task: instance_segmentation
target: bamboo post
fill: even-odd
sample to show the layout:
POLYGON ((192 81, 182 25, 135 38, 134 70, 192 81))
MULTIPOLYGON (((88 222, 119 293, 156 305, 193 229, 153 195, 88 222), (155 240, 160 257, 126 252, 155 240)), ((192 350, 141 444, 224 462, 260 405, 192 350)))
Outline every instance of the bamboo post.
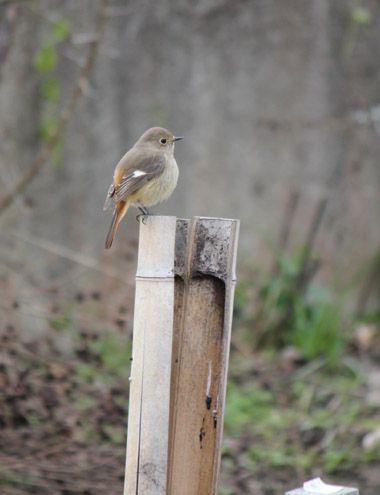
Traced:
POLYGON ((168 435, 169 427, 170 387, 174 298, 174 262, 176 221, 176 217, 148 216, 140 226, 140 236, 136 282, 132 360, 129 405, 127 449, 124 495, 144 494, 166 495, 168 435))
POLYGON ((236 277, 235 272, 236 256, 239 222, 235 220, 196 217, 190 221, 181 219, 177 224, 175 306, 170 431, 168 483, 168 494, 200 495, 216 493, 221 451, 225 394, 231 330, 233 296, 236 277))
POLYGON ((136 294, 127 451, 125 495, 179 495, 211 495, 216 493, 223 426, 223 417, 232 314, 237 241, 239 222, 235 220, 197 217, 191 220, 177 220, 173 217, 148 217, 145 225, 141 224, 138 267, 136 281, 136 294))

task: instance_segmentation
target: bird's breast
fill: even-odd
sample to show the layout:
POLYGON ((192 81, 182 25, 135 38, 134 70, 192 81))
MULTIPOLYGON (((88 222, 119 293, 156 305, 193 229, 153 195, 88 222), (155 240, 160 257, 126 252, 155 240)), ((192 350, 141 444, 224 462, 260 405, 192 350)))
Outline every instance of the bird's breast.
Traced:
POLYGON ((168 161, 162 174, 158 177, 151 180, 140 189, 137 200, 144 205, 148 207, 166 200, 173 192, 177 184, 179 172, 175 158, 171 157, 168 161))

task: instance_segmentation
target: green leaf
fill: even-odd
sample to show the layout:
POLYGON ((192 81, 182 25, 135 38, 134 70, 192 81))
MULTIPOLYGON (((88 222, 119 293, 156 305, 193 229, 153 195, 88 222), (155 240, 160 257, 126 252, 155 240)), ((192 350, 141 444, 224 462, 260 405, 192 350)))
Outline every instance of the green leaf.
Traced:
POLYGON ((271 392, 263 389, 253 384, 248 386, 240 387, 240 388, 231 382, 228 387, 227 391, 227 395, 225 415, 225 425, 227 429, 235 430, 243 425, 248 425, 255 421, 260 421, 263 417, 268 418, 268 412, 273 404, 273 397, 271 392))
POLYGON ((366 8, 362 6, 357 6, 352 10, 351 14, 353 21, 358 24, 363 25, 369 25, 372 19, 372 16, 370 11, 366 8))
POLYGON ((80 364, 76 367, 76 371, 78 375, 83 381, 88 382, 92 382, 97 373, 97 369, 95 366, 88 364, 80 364))
POLYGON ((71 325, 71 320, 69 317, 63 316, 58 316, 60 317, 51 318, 49 319, 49 323, 51 327, 55 330, 59 330, 60 331, 68 329, 71 325))
POLYGON ((323 460, 324 468, 327 473, 331 473, 335 471, 339 468, 342 468, 342 465, 349 463, 351 456, 350 456, 352 448, 348 448, 338 449, 331 448, 325 452, 323 456, 323 460))
POLYGON ((52 149, 51 155, 54 165, 58 167, 62 165, 63 142, 64 141, 60 137, 57 142, 55 144, 52 149))
MULTIPOLYGON (((96 406, 97 402, 96 398, 86 395, 82 395, 84 396, 79 396, 77 400, 73 404, 74 408, 80 411, 92 410, 96 406)), ((79 376, 87 381, 88 376, 90 379, 96 374, 90 365, 82 364, 78 365, 76 370, 79 376), (80 369, 81 366, 85 368, 80 369)))
POLYGON ((34 67, 39 73, 44 74, 48 73, 54 69, 57 64, 58 58, 56 50, 54 45, 50 44, 44 44, 36 54, 34 58, 33 63, 34 67))
POLYGON ((236 495, 236 492, 235 492, 230 489, 226 487, 221 486, 218 491, 218 495, 236 495))
POLYGON ((56 102, 58 100, 59 96, 59 84, 56 78, 50 77, 44 81, 41 86, 41 93, 43 97, 47 100, 52 102, 56 102))
POLYGON ((103 432, 107 435, 113 444, 123 444, 125 440, 125 434, 122 425, 115 426, 115 425, 108 424, 104 424, 102 427, 103 432))
POLYGON ((316 305, 308 308, 302 300, 297 300, 295 307, 295 314, 293 331, 290 337, 290 343, 298 348, 306 359, 310 360, 322 355, 326 357, 331 365, 337 364, 344 344, 342 333, 341 314, 339 306, 333 304, 329 302, 316 305))
POLYGON ((69 21, 67 17, 60 17, 53 22, 52 29, 52 33, 53 37, 56 42, 61 42, 68 38, 68 37, 70 33, 70 25, 69 21))
POLYGON ((122 342, 113 335, 109 334, 104 336, 91 344, 90 347, 93 352, 98 355, 104 367, 110 372, 122 369, 129 369, 130 365, 130 357, 131 353, 130 346, 127 342, 122 342))
POLYGON ((49 139, 55 133, 57 129, 58 123, 57 119, 53 117, 49 117, 51 118, 46 118, 41 122, 40 129, 40 133, 42 138, 45 139, 49 139))

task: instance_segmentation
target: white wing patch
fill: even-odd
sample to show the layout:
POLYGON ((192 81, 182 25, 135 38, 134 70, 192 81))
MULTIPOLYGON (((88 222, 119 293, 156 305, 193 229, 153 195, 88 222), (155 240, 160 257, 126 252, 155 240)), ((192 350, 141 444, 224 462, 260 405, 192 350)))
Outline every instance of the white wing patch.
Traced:
POLYGON ((116 202, 124 199, 125 195, 127 195, 134 191, 141 181, 143 181, 145 176, 149 177, 151 174, 138 169, 131 173, 122 177, 119 186, 116 187, 114 199, 116 202))
POLYGON ((148 174, 145 173, 147 172, 144 172, 140 170, 135 170, 131 176, 131 178, 135 178, 143 176, 148 174))

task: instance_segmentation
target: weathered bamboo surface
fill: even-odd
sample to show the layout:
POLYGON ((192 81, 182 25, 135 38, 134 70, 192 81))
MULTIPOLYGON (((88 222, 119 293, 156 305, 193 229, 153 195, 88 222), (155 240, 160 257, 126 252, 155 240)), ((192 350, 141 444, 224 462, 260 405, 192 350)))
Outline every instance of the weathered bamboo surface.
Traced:
POLYGON ((177 223, 175 304, 171 405, 168 494, 199 495, 216 493, 223 426, 223 418, 230 339, 233 295, 236 276, 235 272, 237 244, 239 223, 235 220, 196 217, 190 221, 180 219, 177 223))
POLYGON ((196 217, 191 220, 154 216, 147 219, 140 229, 139 257, 136 281, 136 296, 128 432, 125 495, 162 495, 211 495, 216 493, 223 426, 223 416, 231 329, 237 243, 239 224, 236 220, 196 217))
POLYGON ((167 461, 169 422, 170 387, 174 299, 174 275, 173 266, 175 243, 176 217, 149 216, 141 223, 136 284, 132 361, 130 389, 125 487, 124 495, 147 494, 163 495, 167 493, 167 461))

